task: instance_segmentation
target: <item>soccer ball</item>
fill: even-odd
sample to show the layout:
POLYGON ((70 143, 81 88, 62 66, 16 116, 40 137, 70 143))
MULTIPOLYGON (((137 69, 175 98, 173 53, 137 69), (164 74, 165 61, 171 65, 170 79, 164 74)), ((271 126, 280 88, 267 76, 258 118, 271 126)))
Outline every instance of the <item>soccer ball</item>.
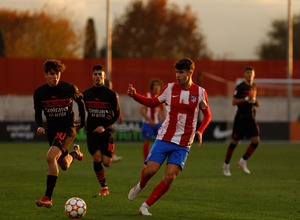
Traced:
POLYGON ((65 212, 68 217, 68 218, 73 219, 79 219, 83 218, 86 213, 87 208, 86 204, 83 199, 76 197, 72 197, 66 202, 65 207, 65 212))

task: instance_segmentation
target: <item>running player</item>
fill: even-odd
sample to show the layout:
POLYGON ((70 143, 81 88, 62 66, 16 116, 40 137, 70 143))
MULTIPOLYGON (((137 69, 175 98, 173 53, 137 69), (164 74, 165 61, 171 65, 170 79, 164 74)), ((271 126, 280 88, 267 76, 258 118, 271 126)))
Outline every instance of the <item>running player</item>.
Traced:
POLYGON ((104 196, 109 195, 108 184, 107 186, 105 172, 103 166, 107 167, 111 166, 114 149, 113 134, 113 125, 118 119, 120 115, 120 108, 116 92, 115 92, 104 85, 105 81, 106 75, 101 65, 94 65, 92 69, 92 74, 93 86, 83 92, 87 112, 88 112, 86 128, 87 144, 89 152, 93 158, 94 171, 101 188, 99 195, 104 196))
POLYGON ((143 203, 139 209, 140 215, 151 215, 148 209, 168 191, 176 177, 183 169, 190 151, 191 146, 194 140, 195 133, 197 134, 199 141, 198 147, 202 142, 202 134, 209 123, 211 119, 211 114, 208 102, 208 97, 205 89, 193 83, 192 76, 195 68, 195 64, 191 59, 185 58, 176 62, 175 67, 176 82, 167 84, 159 95, 153 98, 148 98, 137 93, 130 83, 127 93, 131 97, 138 102, 149 107, 155 107, 165 102, 167 115, 159 131, 155 141, 145 162, 145 166, 142 170, 140 180, 136 186, 131 189, 128 195, 128 200, 133 200, 146 186, 149 180, 156 174, 163 163, 167 160, 165 173, 163 179, 159 182, 150 195, 147 200, 143 203), (203 114, 203 121, 197 130, 197 122, 199 109, 203 114))
POLYGON ((61 82, 60 79, 61 74, 65 69, 65 65, 58 60, 46 60, 44 64, 44 73, 47 83, 40 86, 34 92, 34 99, 35 119, 37 126, 37 134, 42 135, 46 134, 50 147, 47 153, 48 172, 47 176, 45 196, 35 202, 37 206, 52 207, 52 197, 53 193, 59 173, 59 165, 64 172, 69 168, 74 159, 82 160, 83 155, 80 151, 79 145, 73 145, 74 151, 68 152, 69 145, 73 142, 76 136, 76 130, 77 130, 85 126, 85 106, 83 100, 83 96, 75 85, 65 82, 61 82), (80 117, 80 124, 75 124, 75 120, 73 108, 73 100, 77 103, 80 117), (46 127, 43 126, 42 111, 47 119, 46 127))

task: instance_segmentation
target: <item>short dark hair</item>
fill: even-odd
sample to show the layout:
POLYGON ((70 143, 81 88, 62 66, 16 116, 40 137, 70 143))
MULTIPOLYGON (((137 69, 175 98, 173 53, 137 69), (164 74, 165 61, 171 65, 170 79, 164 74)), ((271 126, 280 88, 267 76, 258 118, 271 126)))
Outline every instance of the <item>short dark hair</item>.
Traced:
POLYGON ((64 65, 61 61, 53 59, 47 59, 44 63, 44 72, 47 73, 50 71, 53 71, 57 73, 60 72, 62 73, 65 69, 66 68, 65 63, 64 65))
POLYGON ((195 65, 193 61, 189 58, 183 58, 185 59, 181 59, 176 62, 174 66, 176 68, 174 69, 181 70, 189 70, 187 71, 193 70, 195 69, 195 65))
POLYGON ((92 71, 99 70, 103 70, 104 71, 103 67, 101 66, 103 65, 97 64, 93 66, 92 71))
POLYGON ((244 72, 250 70, 250 71, 254 71, 254 67, 250 66, 247 66, 244 68, 244 72))

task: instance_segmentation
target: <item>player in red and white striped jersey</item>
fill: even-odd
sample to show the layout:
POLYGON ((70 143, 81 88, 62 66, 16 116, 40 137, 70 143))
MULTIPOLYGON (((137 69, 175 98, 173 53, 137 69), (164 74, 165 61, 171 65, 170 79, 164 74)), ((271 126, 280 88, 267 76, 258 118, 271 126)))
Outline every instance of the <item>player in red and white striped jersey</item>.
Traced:
MULTIPOLYGON (((152 138, 156 137, 159 129, 161 127, 162 123, 166 116, 165 107, 163 104, 152 108, 150 108, 144 105, 141 105, 140 110, 141 115, 143 116, 142 127, 141 126, 142 132, 142 137, 144 141, 143 144, 143 157, 145 161, 147 157, 150 150, 150 145, 152 138)), ((152 79, 150 82, 150 91, 145 94, 146 97, 151 98, 156 96, 162 91, 163 85, 162 81, 159 79, 152 79)))
POLYGON ((148 182, 157 172, 166 159, 167 161, 166 170, 163 178, 160 183, 156 186, 149 197, 142 205, 139 210, 140 215, 151 215, 148 210, 158 199, 166 193, 177 176, 183 169, 196 133, 199 140, 199 147, 202 142, 202 134, 209 123, 211 119, 211 114, 208 102, 208 97, 205 89, 193 83, 192 77, 195 67, 194 62, 187 57, 176 62, 175 66, 176 82, 167 84, 159 95, 153 98, 149 98, 138 94, 130 83, 127 93, 131 97, 138 102, 149 107, 154 107, 164 103, 166 108, 167 116, 159 130, 155 141, 145 162, 145 166, 142 171, 140 181, 135 187, 131 189, 128 195, 128 200, 133 200, 146 186, 148 182), (196 129, 199 109, 204 116, 200 127, 196 129))

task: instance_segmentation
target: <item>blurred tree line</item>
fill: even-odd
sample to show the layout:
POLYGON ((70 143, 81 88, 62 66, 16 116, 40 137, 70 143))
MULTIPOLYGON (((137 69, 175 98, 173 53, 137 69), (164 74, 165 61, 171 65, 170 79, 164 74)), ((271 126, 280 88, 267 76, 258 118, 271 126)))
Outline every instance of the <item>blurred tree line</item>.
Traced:
MULTIPOLYGON (((213 59, 213 54, 209 49, 206 43, 204 34, 199 25, 199 19, 188 4, 182 11, 176 4, 168 4, 168 0, 150 0, 144 1, 138 0, 134 0, 127 7, 124 14, 116 18, 112 30, 112 54, 113 58, 144 58, 177 59, 184 56, 196 59, 213 59)), ((106 51, 106 44, 98 50, 95 26, 92 18, 88 19, 83 33, 76 32, 75 26, 70 19, 67 14, 58 12, 54 14, 48 11, 34 12, 27 11, 23 12, 11 10, 0 9, 0 57, 20 57, 43 58, 49 57, 66 58, 90 58, 105 57, 106 51)), ((288 25, 285 19, 279 19, 272 22, 271 29, 266 35, 267 40, 258 45, 257 54, 261 59, 285 59, 287 52, 287 31, 288 25)), ((300 59, 300 45, 297 40, 300 36, 300 15, 295 15, 294 20, 294 59, 300 59)))
MULTIPOLYGON (((287 55, 288 35, 288 19, 277 19, 272 22, 271 27, 267 34, 267 39, 265 42, 261 43, 258 49, 258 56, 262 59, 286 59, 287 55)), ((294 15, 293 22, 293 55, 294 59, 300 59, 300 22, 300 12, 298 15, 294 15)))
POLYGON ((4 47, 4 51, 5 57, 28 57, 32 58, 53 57, 60 57, 73 58, 78 57, 78 51, 80 47, 78 36, 75 32, 70 21, 66 18, 64 18, 62 13, 54 14, 49 14, 43 11, 31 13, 27 11, 26 12, 6 10, 2 9, 0 12, 0 29, 3 35, 4 47))

